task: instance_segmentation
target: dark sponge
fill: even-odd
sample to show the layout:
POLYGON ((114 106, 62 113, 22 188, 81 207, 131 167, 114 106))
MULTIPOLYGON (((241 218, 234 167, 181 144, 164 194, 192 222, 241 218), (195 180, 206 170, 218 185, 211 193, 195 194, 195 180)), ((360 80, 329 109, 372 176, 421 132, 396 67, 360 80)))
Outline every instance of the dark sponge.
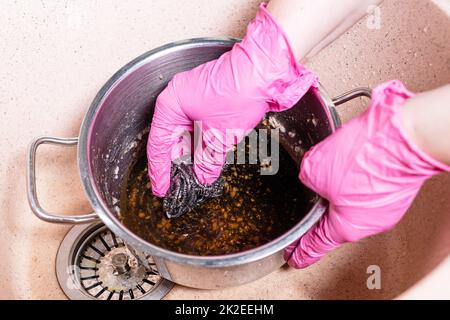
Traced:
POLYGON ((222 176, 210 185, 204 185, 199 182, 194 172, 192 164, 182 163, 173 163, 171 170, 171 183, 169 191, 163 200, 163 206, 165 214, 169 218, 176 218, 188 212, 193 208, 211 198, 221 196, 223 192, 224 181, 222 176))

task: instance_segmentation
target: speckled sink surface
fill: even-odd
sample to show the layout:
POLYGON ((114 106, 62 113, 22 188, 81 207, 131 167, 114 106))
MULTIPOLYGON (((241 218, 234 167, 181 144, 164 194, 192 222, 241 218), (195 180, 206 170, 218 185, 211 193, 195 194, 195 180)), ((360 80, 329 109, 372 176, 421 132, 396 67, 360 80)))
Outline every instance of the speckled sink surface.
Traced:
MULTIPOLYGON (((55 277, 55 257, 60 242, 70 227, 45 223, 32 216, 26 199, 25 180, 26 147, 33 138, 41 135, 76 136, 84 114, 97 91, 116 70, 135 57, 162 44, 186 38, 225 35, 240 37, 256 11, 259 0, 201 0, 184 2, 173 0, 82 1, 64 0, 19 1, 5 0, 0 3, 0 33, 1 45, 0 92, 0 207, 0 298, 37 299, 65 299, 55 277)), ((339 249, 309 269, 301 271, 284 268, 256 282, 240 287, 217 291, 205 291, 176 286, 166 298, 253 299, 394 298, 398 297, 425 298, 450 298, 450 292, 441 286, 450 280, 450 175, 443 175, 428 182, 405 218, 395 230, 339 249), (382 290, 368 290, 366 284, 368 265, 379 265, 382 272, 382 290)), ((365 19, 308 63, 320 76, 323 84, 332 96, 358 86, 373 86, 386 80, 397 78, 404 81, 412 91, 423 91, 450 82, 450 0, 386 0, 381 9, 381 29, 373 29, 365 19)), ((70 214, 90 211, 77 174, 76 150, 45 147, 38 152, 38 188, 42 204, 49 211, 70 214)), ((342 118, 349 119, 365 108, 367 101, 362 100, 340 107, 342 118)))

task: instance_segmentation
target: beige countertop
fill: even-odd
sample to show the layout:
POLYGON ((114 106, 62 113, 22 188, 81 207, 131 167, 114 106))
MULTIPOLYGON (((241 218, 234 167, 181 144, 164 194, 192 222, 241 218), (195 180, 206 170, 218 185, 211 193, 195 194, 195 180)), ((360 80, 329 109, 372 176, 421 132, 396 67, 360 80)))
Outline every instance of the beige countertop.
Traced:
MULTIPOLYGON (((77 136, 83 116, 97 92, 113 73, 130 60, 151 49, 166 43, 186 38, 227 35, 241 37, 248 22, 255 14, 259 0, 200 0, 192 1, 158 0, 85 1, 63 0, 19 1, 5 0, 0 2, 0 59, 2 63, 0 70, 0 209, 0 298, 39 299, 65 299, 55 277, 55 257, 59 244, 70 226, 54 225, 40 221, 30 211, 26 197, 25 170, 27 144, 35 137, 42 135, 77 136)), ((190 289, 176 286, 167 298, 236 298, 309 299, 332 298, 394 298, 404 293, 404 297, 419 298, 450 298, 450 291, 444 286, 450 279, 450 175, 443 175, 430 180, 423 189, 404 220, 393 231, 340 248, 312 267, 301 271, 283 268, 256 282, 236 288, 212 291, 190 289), (371 265, 380 265, 382 273, 382 290, 367 290, 367 267, 371 265)), ((423 91, 450 82, 450 0, 386 0, 381 9, 381 29, 373 28, 373 21, 365 19, 310 61, 309 66, 319 74, 322 82, 332 96, 358 86, 374 86, 384 81, 395 78, 403 80, 412 91, 423 91)), ((38 189, 42 205, 50 211, 71 214, 89 211, 90 207, 84 195, 77 171, 75 150, 44 147, 38 153, 38 189)), ((349 119, 363 109, 367 102, 362 100, 340 107, 343 119, 349 119)))

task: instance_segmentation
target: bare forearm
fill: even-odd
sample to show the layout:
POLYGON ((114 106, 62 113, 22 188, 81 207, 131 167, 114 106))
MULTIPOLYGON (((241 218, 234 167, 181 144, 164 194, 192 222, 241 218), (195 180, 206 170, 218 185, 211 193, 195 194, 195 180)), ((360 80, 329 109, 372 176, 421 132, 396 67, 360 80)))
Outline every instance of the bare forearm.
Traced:
POLYGON ((450 165, 450 85, 448 85, 437 89, 423 93, 408 101, 403 110, 403 121, 406 134, 420 148, 435 159, 444 163, 450 165))
POLYGON ((301 60, 307 57, 310 57, 332 42, 366 14, 369 6, 381 3, 383 0, 275 0, 271 0, 268 5, 268 9, 285 31, 291 43, 297 59, 301 60))

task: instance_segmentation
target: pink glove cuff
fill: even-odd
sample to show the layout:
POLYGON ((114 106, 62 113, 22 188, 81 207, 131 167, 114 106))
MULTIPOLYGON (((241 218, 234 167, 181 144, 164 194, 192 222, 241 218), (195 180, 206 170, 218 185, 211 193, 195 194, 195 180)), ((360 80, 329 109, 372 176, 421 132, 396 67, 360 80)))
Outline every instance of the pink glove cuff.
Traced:
MULTIPOLYGON (((402 115, 402 107, 407 100, 415 96, 415 94, 407 90, 399 80, 393 80, 379 86, 373 90, 371 106, 362 116, 352 120, 343 126, 354 128, 346 131, 353 137, 347 141, 353 141, 350 145, 341 147, 355 150, 356 152, 346 151, 345 154, 351 154, 360 169, 351 171, 343 169, 341 173, 330 175, 334 177, 336 187, 330 188, 321 185, 323 181, 316 181, 314 172, 320 169, 320 163, 310 159, 319 159, 317 152, 324 154, 330 150, 320 147, 324 142, 315 146, 305 154, 302 163, 299 178, 307 186, 315 190, 324 192, 322 196, 333 201, 336 206, 342 205, 345 207, 348 202, 349 191, 354 189, 354 194, 359 194, 357 179, 367 177, 367 172, 380 172, 392 178, 401 178, 402 185, 408 182, 407 177, 413 177, 416 183, 419 176, 423 181, 432 176, 446 171, 450 171, 450 167, 434 159, 419 148, 404 134, 402 115), (346 194, 340 194, 345 182, 346 194), (381 150, 376 155, 373 150, 381 150), (376 157, 383 156, 383 161, 376 157), (349 190, 349 183, 353 185, 349 190)), ((374 191, 387 192, 397 190, 399 181, 394 181, 390 183, 380 183, 374 191), (393 189, 389 189, 389 185, 393 185, 393 189)), ((339 158, 339 149, 334 150, 337 146, 329 146, 339 158)), ((340 128, 336 134, 343 134, 340 128)), ((376 175, 370 179, 377 179, 376 175)), ((340 140, 345 140, 341 135, 340 140)), ((338 157, 336 161, 340 161, 338 157)))
POLYGON ((269 98, 269 111, 276 112, 287 110, 296 104, 305 94, 310 88, 318 86, 318 77, 303 65, 297 63, 291 46, 289 40, 284 31, 267 9, 267 3, 261 3, 260 8, 255 18, 249 25, 247 31, 247 35, 241 43, 235 45, 236 49, 243 50, 251 57, 260 57, 264 56, 264 59, 259 59, 259 63, 265 60, 268 60, 262 65, 255 64, 254 67, 264 81, 263 94, 269 98))

